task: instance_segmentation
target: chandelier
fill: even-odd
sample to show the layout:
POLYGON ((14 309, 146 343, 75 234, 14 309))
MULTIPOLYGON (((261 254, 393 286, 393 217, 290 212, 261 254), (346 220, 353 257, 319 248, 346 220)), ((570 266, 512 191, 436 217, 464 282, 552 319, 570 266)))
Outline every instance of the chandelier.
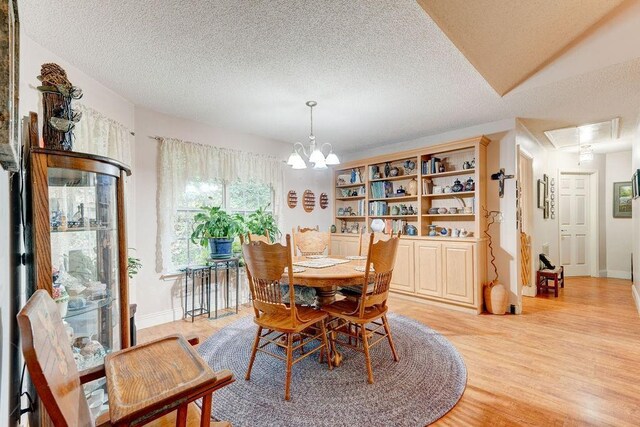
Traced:
POLYGON ((317 105, 317 101, 307 101, 306 104, 310 109, 310 125, 309 146, 307 151, 302 143, 296 142, 293 147, 293 150, 287 162, 293 169, 306 169, 307 165, 302 155, 307 158, 309 163, 313 164, 313 169, 319 170, 326 169, 328 166, 340 164, 338 157, 334 152, 330 143, 324 143, 318 149, 313 132, 313 108, 317 105), (325 157, 323 150, 328 147, 329 152, 325 157))

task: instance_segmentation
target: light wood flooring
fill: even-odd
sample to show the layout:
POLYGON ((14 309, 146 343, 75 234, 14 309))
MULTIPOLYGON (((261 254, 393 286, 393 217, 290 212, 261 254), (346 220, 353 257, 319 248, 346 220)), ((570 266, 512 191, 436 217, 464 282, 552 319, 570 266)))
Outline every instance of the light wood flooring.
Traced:
MULTIPOLYGON (((612 279, 570 278, 557 299, 552 297, 524 298, 524 314, 517 316, 472 315, 403 300, 392 296, 388 302, 392 311, 421 321, 448 338, 462 354, 468 370, 467 388, 460 402, 435 425, 446 426, 474 425, 501 426, 524 425, 547 426, 582 426, 587 425, 640 426, 640 318, 633 302, 629 281, 612 279)), ((140 342, 173 333, 196 334, 203 340, 223 326, 237 320, 237 315, 217 320, 178 321, 138 331, 140 342)), ((253 314, 250 308, 242 308, 240 316, 253 314)))

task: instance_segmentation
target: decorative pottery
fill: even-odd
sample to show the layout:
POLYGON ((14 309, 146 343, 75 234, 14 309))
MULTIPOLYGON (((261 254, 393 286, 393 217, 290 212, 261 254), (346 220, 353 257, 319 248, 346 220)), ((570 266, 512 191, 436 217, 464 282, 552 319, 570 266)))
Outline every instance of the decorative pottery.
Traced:
POLYGON ((433 207, 428 209, 428 214, 436 214, 438 213, 438 209, 437 207, 433 207))
POLYGON ((444 192, 445 193, 451 193, 452 191, 452 187, 450 186, 446 186, 445 185, 443 193, 444 192))
POLYGON ((442 163, 441 165, 440 163, 438 171, 439 173, 443 173, 447 170, 445 170, 445 167, 442 163))
POLYGON ((456 207, 451 207, 448 209, 448 213, 453 214, 457 214, 458 212, 458 208, 456 207))
POLYGON ((442 186, 434 185, 433 188, 433 194, 440 194, 444 192, 444 190, 442 186))
POLYGON ((486 308, 488 313, 503 315, 505 314, 508 302, 508 295, 506 289, 502 284, 493 281, 484 287, 484 299, 486 308))
POLYGON ((405 230, 406 234, 412 236, 416 236, 417 234, 417 228, 413 225, 407 225, 405 230))
POLYGON ((453 229, 452 230, 452 237, 456 238, 460 236, 460 230, 456 228, 455 228, 453 229))
POLYGON ((473 214, 473 207, 471 206, 465 206, 463 209, 463 213, 468 214, 473 214))
POLYGON ((469 177, 464 186, 464 191, 474 191, 475 189, 475 183, 473 179, 473 178, 469 177))
POLYGON ((396 194, 400 195, 404 195, 406 194, 406 190, 402 187, 404 186, 400 186, 396 191, 396 194))
POLYGON ((402 215, 406 215, 408 214, 408 210, 406 206, 407 205, 402 204, 401 206, 400 204, 400 212, 402 215))
POLYGON ((436 226, 437 225, 429 225, 429 230, 428 235, 433 237, 437 235, 436 226))
POLYGON ((476 162, 474 157, 470 163, 471 168, 475 168, 475 164, 476 162))
POLYGON ((467 169, 471 169, 471 165, 469 161, 465 161, 462 166, 462 169, 467 170, 467 169))
POLYGON ((408 209, 408 213, 409 215, 413 215, 417 213, 416 212, 413 206, 414 205, 410 205, 408 209))
POLYGON ((385 224, 383 220, 381 219, 374 219, 371 223, 370 227, 373 232, 382 232, 385 228, 385 224))
POLYGON ((454 192, 460 192, 464 190, 464 185, 459 181, 461 180, 457 179, 454 181, 454 185, 451 187, 451 191, 454 192))
POLYGON ((390 175, 391 170, 391 166, 389 162, 388 161, 385 165, 384 169, 385 177, 389 177, 390 175))
POLYGON ((344 216, 344 208, 340 207, 338 210, 338 216, 344 216))
POLYGON ((415 162, 411 160, 407 160, 404 162, 405 174, 412 174, 416 166, 415 162))
POLYGON ((354 169, 352 169, 350 175, 350 183, 356 183, 356 170, 354 169))
POLYGON ((417 182, 415 178, 408 183, 408 185, 406 191, 406 195, 416 195, 417 193, 417 182))
POLYGON ((400 213, 400 209, 397 205, 393 205, 391 209, 391 215, 399 215, 400 213))
POLYGON ((442 207, 438 209, 438 214, 447 214, 448 212, 447 208, 442 207))
POLYGON ((468 231, 466 229, 462 228, 460 230, 460 237, 463 238, 468 236, 468 231))
POLYGON ((398 168, 394 166, 390 170, 390 175, 388 176, 395 177, 399 175, 399 168, 398 168))
POLYGON ((440 235, 443 236, 448 236, 449 234, 449 230, 445 227, 444 227, 440 229, 440 235))
POLYGON ((332 224, 331 227, 331 233, 335 233, 337 232, 337 228, 335 224, 332 224))

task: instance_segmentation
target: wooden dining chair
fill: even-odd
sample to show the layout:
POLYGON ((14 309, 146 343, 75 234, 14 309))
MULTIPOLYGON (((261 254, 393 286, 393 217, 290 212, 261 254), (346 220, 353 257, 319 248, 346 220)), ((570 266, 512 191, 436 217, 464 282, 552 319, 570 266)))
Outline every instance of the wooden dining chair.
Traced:
POLYGON ((300 228, 298 225, 297 232, 295 228, 292 231, 293 240, 294 256, 299 256, 321 255, 325 254, 330 255, 331 239, 331 232, 320 232, 318 227, 314 228, 300 228))
MULTIPOLYGON (((263 242, 253 242, 243 243, 242 247, 255 315, 254 321, 258 326, 245 379, 250 380, 251 371, 258 351, 285 361, 286 365, 285 386, 285 400, 290 400, 290 386, 292 365, 322 349, 329 349, 325 325, 327 313, 310 307, 284 303, 282 291, 283 277, 286 273, 286 284, 294 283, 290 236, 286 234, 286 247, 278 243, 268 245, 263 242), (286 358, 268 349, 269 344, 286 349, 286 358), (304 351, 304 346, 314 340, 320 341, 320 345, 307 352, 304 351), (297 358, 293 359, 293 353, 300 349, 302 354, 297 358)), ((289 301, 295 301, 294 287, 289 285, 289 301)), ((328 369, 332 369, 331 359, 327 357, 328 369)))
POLYGON ((268 230, 265 230, 265 234, 264 235, 249 233, 247 234, 249 242, 256 241, 261 241, 269 244, 273 243, 270 236, 268 230))
POLYGON ((359 233, 359 251, 358 256, 366 256, 368 252, 370 234, 374 234, 374 243, 380 240, 388 240, 391 236, 387 234, 381 232, 365 233, 364 231, 361 233, 359 233))
MULTIPOLYGON (((82 385, 105 376, 105 366, 101 365, 82 372, 78 372, 65 330, 56 304, 45 290, 37 290, 17 316, 24 358, 32 381, 43 405, 55 426, 94 426, 84 390, 82 385)), ((142 408, 148 411, 150 421, 145 425, 158 426, 176 425, 176 411, 160 418, 156 415, 158 408, 142 408)), ((210 417, 210 413, 202 415, 194 402, 187 407, 187 426, 205 426, 206 418, 201 422, 201 417, 210 417)), ((215 390, 234 382, 231 371, 219 371, 216 380, 215 390)), ((96 426, 110 426, 109 413, 104 413, 95 422, 96 426)), ((231 427, 228 422, 208 422, 207 425, 219 427, 231 427)), ((162 391, 162 384, 158 384, 158 392, 162 391)), ((166 354, 167 359, 171 360, 171 354, 166 354)), ((197 339, 189 342, 197 343, 197 339)))
POLYGON ((366 292, 360 291, 358 298, 349 298, 337 301, 322 308, 332 317, 328 324, 333 345, 346 346, 364 353, 369 383, 373 383, 373 373, 371 365, 370 348, 387 338, 395 362, 399 360, 392 338, 391 332, 386 315, 388 310, 387 301, 400 234, 396 236, 389 236, 389 240, 380 240, 374 243, 374 235, 370 234, 367 259, 365 266, 365 275, 362 287, 368 287, 366 292))

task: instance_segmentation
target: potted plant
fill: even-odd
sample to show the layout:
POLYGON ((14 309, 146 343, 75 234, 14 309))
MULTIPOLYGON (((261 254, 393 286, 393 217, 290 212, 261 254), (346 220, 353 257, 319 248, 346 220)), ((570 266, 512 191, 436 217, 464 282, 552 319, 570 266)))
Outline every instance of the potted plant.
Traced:
POLYGON ((237 235, 245 230, 244 218, 238 214, 231 215, 218 206, 201 206, 202 211, 194 216, 194 228, 191 237, 192 243, 199 243, 204 247, 209 246, 212 258, 222 258, 231 256, 232 243, 236 235, 237 235))
POLYGON ((280 238, 281 234, 275 219, 271 212, 266 211, 270 204, 267 205, 256 210, 247 217, 246 226, 250 233, 260 235, 266 235, 268 234, 272 242, 276 241, 280 238))
MULTIPOLYGON (((129 254, 127 259, 128 261, 127 266, 127 270, 129 279, 132 279, 139 271, 142 267, 142 264, 140 259, 129 254)), ((135 251, 135 249, 129 248, 130 252, 131 250, 135 251)))

